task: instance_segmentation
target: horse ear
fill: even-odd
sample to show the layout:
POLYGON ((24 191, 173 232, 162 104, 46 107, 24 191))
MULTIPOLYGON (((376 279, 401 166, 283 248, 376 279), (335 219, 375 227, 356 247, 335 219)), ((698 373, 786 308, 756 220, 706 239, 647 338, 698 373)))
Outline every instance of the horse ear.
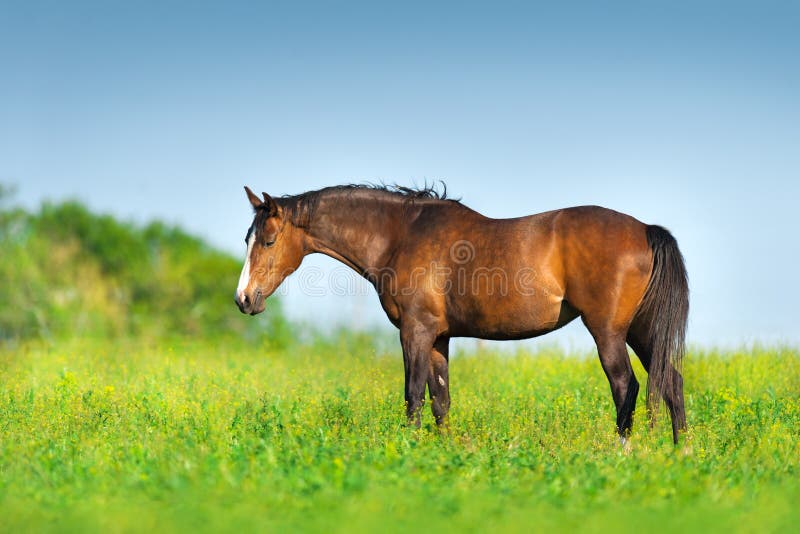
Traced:
POLYGON ((269 216, 277 215, 278 207, 277 209, 277 204, 273 198, 266 193, 262 192, 264 202, 263 203, 267 208, 269 216))
POLYGON ((244 188, 246 192, 248 198, 253 208, 256 209, 260 207, 263 203, 260 198, 256 195, 246 186, 244 188))

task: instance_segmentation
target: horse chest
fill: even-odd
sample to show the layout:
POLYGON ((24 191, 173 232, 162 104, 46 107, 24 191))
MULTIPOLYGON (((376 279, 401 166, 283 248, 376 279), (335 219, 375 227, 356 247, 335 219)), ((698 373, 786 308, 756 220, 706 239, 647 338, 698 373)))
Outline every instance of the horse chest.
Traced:
POLYGON ((399 305, 395 298, 395 295, 388 292, 379 292, 379 296, 381 305, 389 320, 394 326, 399 327, 401 314, 399 305))

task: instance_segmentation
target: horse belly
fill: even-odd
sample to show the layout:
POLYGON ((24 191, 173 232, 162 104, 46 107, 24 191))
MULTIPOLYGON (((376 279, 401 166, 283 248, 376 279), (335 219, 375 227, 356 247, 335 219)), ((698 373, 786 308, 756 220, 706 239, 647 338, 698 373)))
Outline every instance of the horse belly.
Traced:
POLYGON ((502 340, 531 338, 550 332, 568 323, 576 317, 577 313, 562 297, 554 295, 543 295, 538 297, 512 298, 500 296, 483 298, 479 302, 473 301, 466 305, 453 305, 448 314, 451 335, 455 337, 473 337, 502 340))

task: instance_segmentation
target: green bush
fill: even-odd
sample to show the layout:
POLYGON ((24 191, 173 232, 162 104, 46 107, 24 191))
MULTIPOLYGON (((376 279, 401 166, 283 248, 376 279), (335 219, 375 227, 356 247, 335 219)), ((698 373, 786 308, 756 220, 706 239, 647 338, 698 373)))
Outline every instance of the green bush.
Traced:
MULTIPOLYGON (((241 266, 240 262, 176 227, 156 221, 143 227, 91 212, 78 201, 45 204, 35 213, 0 205, 0 280, 0 340, 43 338, 123 336, 128 335, 162 337, 184 336, 203 337, 235 335, 254 341, 262 337, 274 346, 283 347, 291 340, 291 333, 277 301, 270 303, 270 313, 254 318, 240 315, 231 299, 241 266)), ((1 188, 0 199, 7 194, 7 188, 1 188)))

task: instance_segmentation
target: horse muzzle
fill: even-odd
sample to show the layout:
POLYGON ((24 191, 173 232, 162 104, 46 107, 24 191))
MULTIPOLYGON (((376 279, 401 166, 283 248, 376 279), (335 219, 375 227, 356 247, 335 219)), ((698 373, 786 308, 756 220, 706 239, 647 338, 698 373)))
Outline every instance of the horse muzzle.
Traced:
POLYGON ((234 299, 241 313, 252 315, 258 314, 264 311, 265 307, 265 299, 260 289, 257 289, 252 297, 246 293, 242 293, 241 295, 237 294, 234 299))

